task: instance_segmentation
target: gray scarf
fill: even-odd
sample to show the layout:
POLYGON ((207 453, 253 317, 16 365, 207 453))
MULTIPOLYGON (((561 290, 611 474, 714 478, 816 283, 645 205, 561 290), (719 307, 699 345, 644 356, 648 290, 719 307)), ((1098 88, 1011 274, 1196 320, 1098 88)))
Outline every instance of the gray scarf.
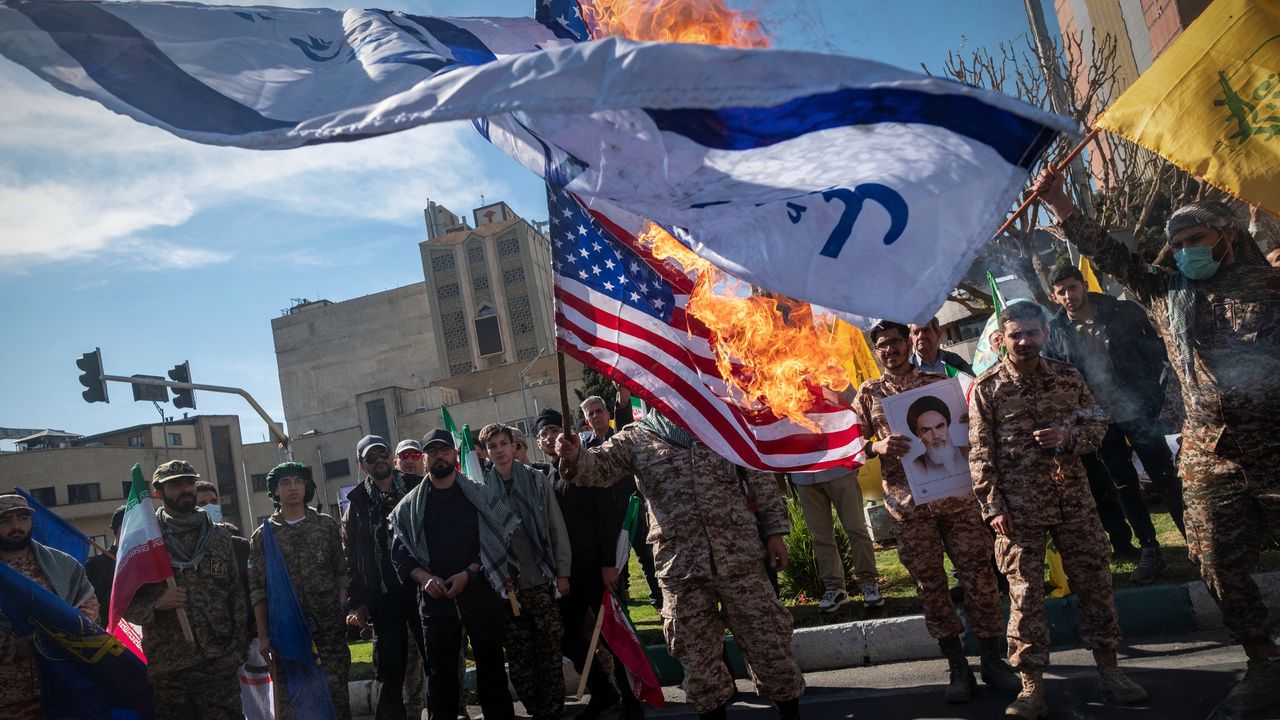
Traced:
MULTIPOLYGON (((518 563, 509 542, 517 522, 516 517, 511 513, 505 496, 459 472, 454 478, 465 498, 477 509, 480 531, 481 565, 486 578, 495 591, 505 598, 509 567, 518 563)), ((421 567, 430 571, 430 556, 425 534, 426 504, 431 483, 429 476, 407 493, 391 512, 389 520, 393 537, 401 542, 421 567)))
POLYGON ((181 518, 169 515, 163 506, 156 510, 157 520, 168 551, 171 566, 175 569, 185 570, 197 567, 203 558, 213 534, 215 526, 208 514, 198 511, 181 518), (193 553, 188 554, 176 535, 192 530, 200 530, 193 553))
POLYGON ((642 421, 636 424, 641 428, 671 444, 684 449, 690 448, 697 439, 687 431, 656 411, 650 410, 642 421))
MULTIPOLYGON (((78 610, 80 605, 94 593, 83 566, 72 557, 60 551, 52 549, 32 540, 30 549, 37 566, 43 574, 57 597, 78 610)), ((12 623, 4 613, 0 613, 0 635, 12 633, 12 623)), ((100 608, 97 622, 103 626, 108 608, 100 608)))
POLYGON ((485 485, 508 501, 509 507, 525 530, 538 553, 539 568, 547 578, 557 578, 557 573, 550 533, 537 484, 543 480, 541 473, 517 461, 512 463, 512 478, 509 484, 500 477, 495 467, 485 473, 485 485))
MULTIPOLYGON (((388 580, 383 571, 385 565, 383 556, 384 550, 383 539, 388 537, 382 533, 387 532, 387 523, 392 509, 384 499, 388 496, 395 496, 397 501, 405 496, 405 486, 401 474, 393 471, 391 489, 386 494, 377 488, 372 477, 368 475, 362 486, 369 498, 371 531, 373 535, 372 545, 375 567, 379 577, 381 594, 386 594, 388 590, 388 580)), ((399 586, 394 577, 391 582, 399 586)))

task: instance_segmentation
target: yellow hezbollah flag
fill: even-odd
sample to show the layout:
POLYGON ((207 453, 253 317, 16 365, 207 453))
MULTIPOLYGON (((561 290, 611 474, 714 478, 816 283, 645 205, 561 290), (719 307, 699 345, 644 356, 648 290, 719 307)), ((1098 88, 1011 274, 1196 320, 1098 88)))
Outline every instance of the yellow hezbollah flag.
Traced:
POLYGON ((1150 149, 1189 172, 1271 212, 1280 213, 1280 91, 1280 0, 1215 0, 1097 121, 1099 127, 1150 149))
POLYGON ((832 333, 837 345, 842 352, 838 359, 854 389, 860 386, 862 382, 872 378, 878 377, 880 373, 864 335, 858 328, 841 319, 835 318, 832 333))
POLYGON ((1103 291, 1087 257, 1081 253, 1079 261, 1079 269, 1084 279, 1084 284, 1087 291, 1101 293, 1103 291))

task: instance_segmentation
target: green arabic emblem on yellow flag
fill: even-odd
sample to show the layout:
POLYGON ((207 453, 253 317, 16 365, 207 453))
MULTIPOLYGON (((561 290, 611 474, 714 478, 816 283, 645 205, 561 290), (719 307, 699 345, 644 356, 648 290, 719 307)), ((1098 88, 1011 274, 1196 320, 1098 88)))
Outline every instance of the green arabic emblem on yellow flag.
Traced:
POLYGON ((1227 116, 1223 122, 1236 124, 1237 130, 1228 137, 1241 145, 1257 135, 1264 141, 1270 141, 1280 133, 1280 72, 1280 64, 1276 64, 1273 57, 1265 57, 1255 64, 1250 63, 1266 47, 1271 56, 1280 55, 1280 35, 1275 35, 1263 41, 1230 75, 1218 70, 1218 79, 1224 96, 1214 100, 1214 106, 1227 108, 1227 116), (1236 77, 1247 68, 1251 71, 1240 77, 1236 77))

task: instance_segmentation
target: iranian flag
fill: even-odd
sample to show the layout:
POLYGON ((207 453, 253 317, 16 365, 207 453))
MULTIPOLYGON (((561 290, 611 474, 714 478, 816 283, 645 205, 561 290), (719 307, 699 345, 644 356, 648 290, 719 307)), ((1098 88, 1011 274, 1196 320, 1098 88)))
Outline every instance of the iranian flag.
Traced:
MULTIPOLYGON (((625 668, 631 691, 637 698, 658 709, 664 708, 663 692, 655 671, 637 634, 626 610, 618 601, 610 588, 606 586, 602 600, 601 633, 613 655, 625 668)), ((632 496, 617 543, 617 568, 624 570, 630 552, 632 535, 636 525, 640 504, 639 496, 632 496)))
POLYGON ((132 478, 119 538, 109 615, 108 631, 145 662, 141 646, 141 629, 123 619, 124 610, 129 607, 137 590, 145 584, 161 582, 173 575, 169 557, 158 524, 152 499, 140 465, 134 464, 132 471, 132 478))
POLYGON ((459 452, 459 466, 461 473, 472 479, 481 479, 483 475, 478 456, 474 449, 474 445, 469 426, 465 425, 459 430, 446 407, 441 405, 442 423, 446 431, 450 433, 459 452))

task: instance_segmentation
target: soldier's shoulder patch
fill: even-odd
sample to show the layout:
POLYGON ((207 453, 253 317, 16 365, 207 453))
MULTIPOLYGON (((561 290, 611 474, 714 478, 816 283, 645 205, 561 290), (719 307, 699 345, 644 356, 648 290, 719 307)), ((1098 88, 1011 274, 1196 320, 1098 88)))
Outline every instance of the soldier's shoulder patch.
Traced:
POLYGON ((1074 365, 1068 362, 1051 358, 1045 357, 1043 359, 1052 369, 1056 373, 1068 376, 1075 376, 1080 375, 1079 369, 1074 365))
POLYGON ((973 386, 984 385, 988 385, 994 383, 994 378, 998 377, 1001 363, 997 362, 974 379, 973 386))

